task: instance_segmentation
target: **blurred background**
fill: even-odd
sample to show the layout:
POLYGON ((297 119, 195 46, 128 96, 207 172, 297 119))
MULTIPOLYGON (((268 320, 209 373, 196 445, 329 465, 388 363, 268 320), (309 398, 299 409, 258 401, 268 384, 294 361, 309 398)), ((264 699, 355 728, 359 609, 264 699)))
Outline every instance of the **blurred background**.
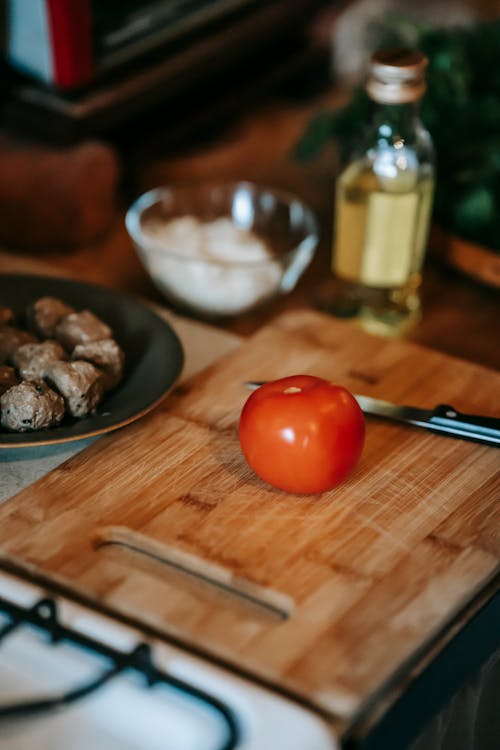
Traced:
POLYGON ((432 245, 463 271, 496 288, 499 282, 500 150, 500 79, 495 52, 500 46, 499 4, 491 0, 350 0, 4 0, 1 4, 2 60, 0 127, 0 242, 5 249, 30 253, 70 251, 108 238, 123 221, 123 210, 141 191, 162 183, 225 179, 253 179, 298 191, 318 212, 330 232, 331 193, 343 147, 362 122, 362 98, 357 93, 370 52, 380 44, 401 42, 423 48, 430 58, 429 85, 422 114, 438 150, 438 179, 432 245))

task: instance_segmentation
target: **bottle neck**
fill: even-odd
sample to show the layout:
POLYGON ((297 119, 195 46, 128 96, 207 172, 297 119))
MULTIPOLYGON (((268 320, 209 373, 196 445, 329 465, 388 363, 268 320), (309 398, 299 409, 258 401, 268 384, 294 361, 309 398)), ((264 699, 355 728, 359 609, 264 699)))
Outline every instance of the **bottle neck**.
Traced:
POLYGON ((415 136, 416 127, 420 124, 419 110, 420 100, 402 104, 388 104, 374 103, 373 124, 375 128, 379 142, 385 142, 393 144, 396 140, 412 140, 415 136))

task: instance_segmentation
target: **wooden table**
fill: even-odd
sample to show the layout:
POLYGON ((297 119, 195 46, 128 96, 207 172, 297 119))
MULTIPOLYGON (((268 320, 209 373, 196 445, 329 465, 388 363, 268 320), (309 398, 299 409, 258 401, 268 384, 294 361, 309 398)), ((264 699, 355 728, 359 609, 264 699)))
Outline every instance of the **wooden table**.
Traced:
MULTIPOLYGON (((224 130, 218 140, 205 144, 202 140, 187 154, 176 156, 138 149, 132 157, 132 177, 128 189, 129 202, 142 191, 158 184, 206 180, 245 179, 292 190, 308 202, 318 215, 321 229, 320 243, 312 264, 293 292, 258 311, 232 319, 213 321, 216 325, 241 335, 252 333, 285 309, 319 306, 323 288, 330 278, 330 262, 334 182, 338 167, 336 152, 328 147, 322 157, 308 164, 296 163, 290 154, 310 117, 320 109, 337 105, 345 96, 336 91, 311 103, 294 106, 283 102, 271 103, 251 115, 245 116, 224 130)), ((432 253, 428 253, 422 290, 423 318, 408 338, 434 349, 496 369, 500 369, 500 348, 496 342, 500 307, 498 290, 472 280, 448 267, 432 253)), ((93 246, 80 248, 70 253, 46 255, 38 259, 73 275, 124 290, 137 292, 164 303, 143 270, 124 227, 124 207, 107 237, 93 246)), ((13 262, 4 257, 3 266, 35 268, 32 259, 16 257, 13 262)))

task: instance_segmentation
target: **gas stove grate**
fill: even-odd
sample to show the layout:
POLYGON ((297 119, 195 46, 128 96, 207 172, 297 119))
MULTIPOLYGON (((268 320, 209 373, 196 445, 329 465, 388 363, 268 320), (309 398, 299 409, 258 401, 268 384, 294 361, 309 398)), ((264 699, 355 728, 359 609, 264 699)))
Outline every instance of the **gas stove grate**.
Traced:
POLYGON ((63 693, 0 705, 0 720, 37 714, 64 708, 91 694, 120 674, 130 670, 144 678, 147 687, 163 684, 186 696, 195 700, 215 711, 224 723, 226 728, 226 738, 219 750, 233 750, 239 744, 240 734, 237 721, 231 708, 214 696, 199 688, 159 669, 155 666, 149 644, 143 642, 138 644, 130 651, 122 651, 78 631, 60 622, 56 600, 49 598, 43 598, 28 608, 10 601, 0 596, 0 613, 7 615, 7 621, 0 629, 0 646, 16 629, 28 625, 34 627, 49 638, 49 642, 53 645, 64 642, 84 648, 107 659, 111 665, 89 681, 63 693))

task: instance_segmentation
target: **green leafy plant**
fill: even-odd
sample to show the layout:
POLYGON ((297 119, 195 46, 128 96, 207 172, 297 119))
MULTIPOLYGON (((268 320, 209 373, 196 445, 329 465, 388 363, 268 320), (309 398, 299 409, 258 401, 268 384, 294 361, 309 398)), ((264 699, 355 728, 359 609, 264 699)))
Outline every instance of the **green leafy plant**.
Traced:
MULTIPOLYGON (((500 252, 500 67, 497 60, 500 47, 500 20, 480 23, 474 26, 449 29, 438 29, 414 23, 400 17, 388 17, 381 23, 375 48, 398 45, 417 47, 428 56, 427 89, 421 108, 422 119, 432 136, 436 150, 437 172, 434 218, 437 223, 456 234, 500 252)), ((328 140, 335 139, 343 153, 350 150, 369 117, 371 104, 364 90, 360 88, 354 91, 348 104, 340 109, 320 113, 310 124, 297 146, 295 154, 297 159, 310 160, 319 154, 328 140)))

